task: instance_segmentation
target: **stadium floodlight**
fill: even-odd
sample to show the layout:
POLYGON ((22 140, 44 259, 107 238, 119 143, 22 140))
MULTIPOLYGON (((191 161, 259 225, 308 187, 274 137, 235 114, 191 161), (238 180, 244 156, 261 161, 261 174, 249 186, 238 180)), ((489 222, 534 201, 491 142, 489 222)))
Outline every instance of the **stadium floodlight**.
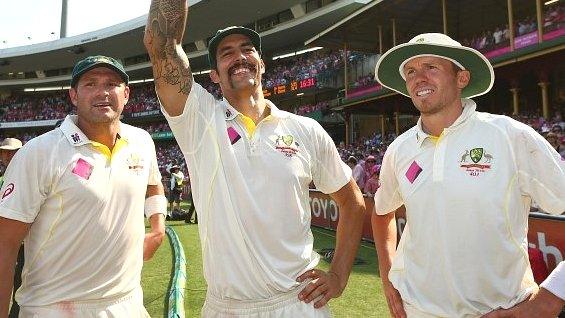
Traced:
POLYGON ((318 50, 323 49, 323 47, 312 47, 314 48, 309 48, 293 52, 276 56, 275 56, 271 59, 274 60, 290 57, 299 55, 310 52, 318 50))
POLYGON ((129 84, 143 83, 148 82, 152 82, 155 80, 152 78, 147 78, 149 79, 145 79, 135 80, 129 81, 129 84))
POLYGON ((551 1, 547 1, 543 4, 545 5, 549 5, 557 2, 560 0, 549 0, 551 1))
POLYGON ((55 87, 46 87, 30 88, 26 88, 25 87, 24 92, 34 92, 49 91, 66 90, 70 89, 70 86, 57 86, 55 87))
POLYGON ((304 93, 297 93, 296 96, 299 97, 304 95, 304 93))
POLYGON ((299 51, 296 52, 296 55, 304 54, 305 53, 315 51, 322 49, 324 48, 322 47, 312 47, 314 48, 310 48, 299 51))
POLYGON ((198 75, 207 74, 211 72, 210 68, 209 70, 206 70, 194 73, 196 75, 198 75))
POLYGON ((277 56, 275 56, 271 59, 274 60, 290 57, 294 56, 297 54, 294 52, 290 53, 277 56))

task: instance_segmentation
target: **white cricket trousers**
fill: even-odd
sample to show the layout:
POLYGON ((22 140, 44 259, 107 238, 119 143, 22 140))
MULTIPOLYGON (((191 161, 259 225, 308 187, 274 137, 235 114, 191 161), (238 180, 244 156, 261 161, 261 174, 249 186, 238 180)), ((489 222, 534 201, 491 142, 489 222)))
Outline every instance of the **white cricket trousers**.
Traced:
POLYGON ((143 293, 141 288, 138 288, 128 294, 119 298, 78 302, 62 302, 51 305, 38 307, 24 306, 20 308, 19 318, 148 318, 150 317, 143 305, 143 293))
POLYGON ((293 317, 316 318, 325 318, 332 317, 328 305, 318 309, 313 306, 314 301, 307 304, 298 299, 298 293, 302 290, 304 285, 302 285, 289 292, 263 300, 222 300, 208 293, 202 311, 202 318, 232 318, 237 317, 244 318, 286 318, 293 317))

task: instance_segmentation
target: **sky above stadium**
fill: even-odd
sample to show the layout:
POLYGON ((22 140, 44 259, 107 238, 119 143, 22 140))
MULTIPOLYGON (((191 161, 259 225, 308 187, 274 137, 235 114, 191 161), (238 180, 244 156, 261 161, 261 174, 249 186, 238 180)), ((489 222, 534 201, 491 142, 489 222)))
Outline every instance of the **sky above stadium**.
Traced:
MULTIPOLYGON (((0 0, 0 49, 55 40, 59 38, 60 30, 62 0, 0 0)), ((68 0, 67 15, 67 36, 72 36, 100 29, 138 17, 147 13, 150 5, 150 0, 68 0)))

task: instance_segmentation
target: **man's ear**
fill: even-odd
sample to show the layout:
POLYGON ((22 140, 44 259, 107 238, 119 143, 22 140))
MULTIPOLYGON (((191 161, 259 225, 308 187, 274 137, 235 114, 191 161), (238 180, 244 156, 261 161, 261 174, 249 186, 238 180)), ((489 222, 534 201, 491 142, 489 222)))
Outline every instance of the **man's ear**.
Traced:
POLYGON ((260 74, 264 74, 265 72, 265 64, 262 58, 260 61, 261 68, 260 73, 260 74))
POLYGON ((209 75, 213 83, 219 84, 220 80, 219 75, 217 71, 218 70, 212 69, 211 70, 209 75))
POLYGON ((72 103, 76 108, 77 105, 77 92, 76 88, 72 87, 69 90, 69 96, 72 103))
POLYGON ((457 87, 462 90, 463 89, 469 84, 471 75, 469 71, 467 70, 461 70, 456 73, 457 80, 457 87))
POLYGON ((125 88, 124 92, 124 96, 126 100, 126 104, 129 99, 130 94, 130 90, 129 86, 126 85, 125 88))

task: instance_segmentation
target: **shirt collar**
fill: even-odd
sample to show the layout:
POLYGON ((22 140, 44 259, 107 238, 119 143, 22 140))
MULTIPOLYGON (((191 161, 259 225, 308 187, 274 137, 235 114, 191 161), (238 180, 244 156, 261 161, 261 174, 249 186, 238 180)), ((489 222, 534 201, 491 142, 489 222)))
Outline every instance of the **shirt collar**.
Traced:
MULTIPOLYGON (((225 118, 227 121, 235 119, 235 118, 242 113, 238 111, 224 98, 222 102, 224 105, 225 111, 224 109, 224 114, 225 118)), ((276 105, 269 100, 265 99, 266 105, 270 110, 270 116, 273 116, 275 118, 285 118, 289 116, 289 113, 281 110, 276 107, 276 105)))
MULTIPOLYGON (((74 146, 80 146, 86 144, 93 143, 80 129, 77 125, 78 119, 78 115, 67 115, 62 123, 59 128, 65 136, 70 144, 74 146)), ((128 141, 128 130, 120 121, 120 129, 119 138, 128 141)))
MULTIPOLYGON (((476 104, 473 100, 464 98, 465 99, 461 99, 463 108, 463 110, 461 114, 451 126, 447 128, 445 128, 443 133, 446 134, 456 130, 463 126, 476 112, 476 104)), ((416 125, 416 139, 417 143, 421 148, 423 141, 432 136, 423 131, 421 120, 420 116, 416 125)))

